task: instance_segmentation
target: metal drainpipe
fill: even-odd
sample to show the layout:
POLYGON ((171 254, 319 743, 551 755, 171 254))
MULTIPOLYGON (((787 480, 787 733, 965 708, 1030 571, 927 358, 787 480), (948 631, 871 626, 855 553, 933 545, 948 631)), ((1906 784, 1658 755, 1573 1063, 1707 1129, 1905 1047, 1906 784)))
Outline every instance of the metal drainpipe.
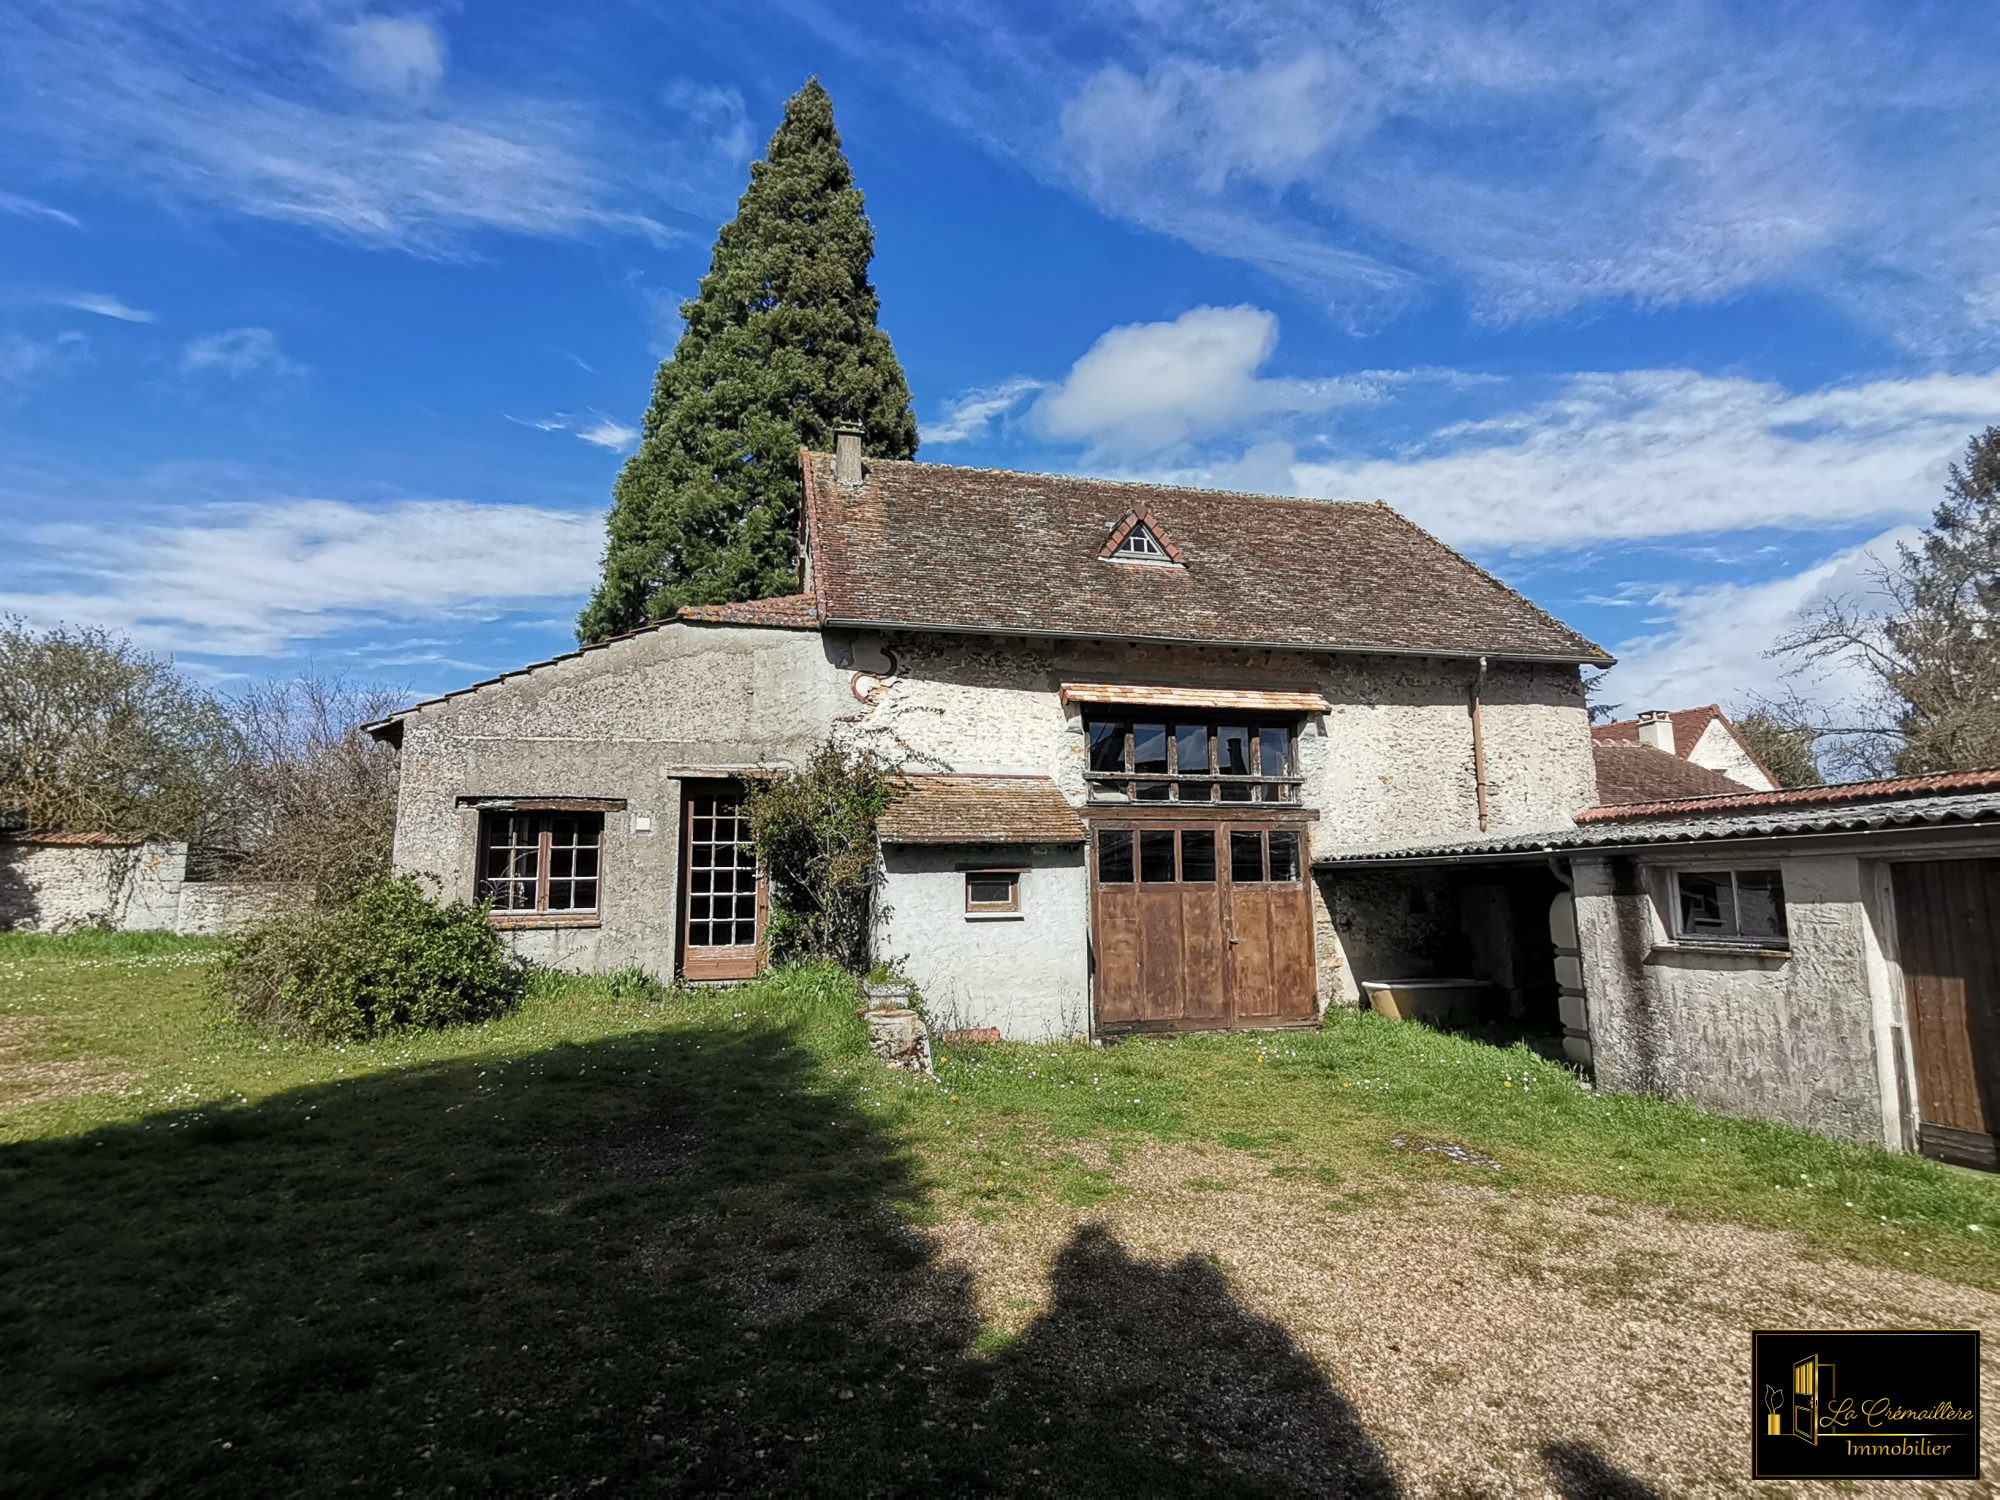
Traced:
POLYGON ((1487 658, 1483 655, 1478 658, 1477 673, 1471 688, 1470 708, 1478 820, 1480 832, 1487 832, 1489 825, 1488 792, 1483 735, 1481 697, 1487 670, 1487 658))

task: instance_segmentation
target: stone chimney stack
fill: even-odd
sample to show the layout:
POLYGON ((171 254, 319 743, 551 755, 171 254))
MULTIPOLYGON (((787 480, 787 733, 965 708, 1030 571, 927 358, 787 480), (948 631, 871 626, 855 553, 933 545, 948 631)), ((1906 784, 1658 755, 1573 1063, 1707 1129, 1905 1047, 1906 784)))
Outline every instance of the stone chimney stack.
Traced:
POLYGON ((863 482, 863 462, 862 455, 863 429, 858 422, 843 422, 835 428, 835 476, 837 484, 851 488, 859 487, 863 482))
POLYGON ((1671 754, 1676 752, 1671 714, 1666 711, 1650 710, 1639 713, 1637 720, 1637 732, 1639 741, 1643 744, 1671 754))

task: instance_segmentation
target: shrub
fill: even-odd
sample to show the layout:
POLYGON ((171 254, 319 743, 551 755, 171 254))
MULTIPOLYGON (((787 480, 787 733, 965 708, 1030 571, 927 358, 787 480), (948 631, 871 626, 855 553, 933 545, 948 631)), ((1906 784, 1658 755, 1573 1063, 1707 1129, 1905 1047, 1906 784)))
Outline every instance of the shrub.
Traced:
POLYGON ((408 1028, 433 1028, 484 1020, 513 1006, 525 987, 525 967, 507 951, 480 907, 461 901, 443 905, 430 898, 411 876, 374 878, 340 906, 281 913, 240 938, 220 969, 223 992, 247 1020, 285 1031, 339 1041, 361 1040, 408 1028))
POLYGON ((826 959, 856 974, 868 969, 873 894, 879 878, 877 820, 897 794, 893 775, 866 751, 847 753, 830 742, 822 745, 800 768, 750 785, 747 808, 760 862, 770 883, 774 910, 766 932, 773 956, 780 961, 826 959))

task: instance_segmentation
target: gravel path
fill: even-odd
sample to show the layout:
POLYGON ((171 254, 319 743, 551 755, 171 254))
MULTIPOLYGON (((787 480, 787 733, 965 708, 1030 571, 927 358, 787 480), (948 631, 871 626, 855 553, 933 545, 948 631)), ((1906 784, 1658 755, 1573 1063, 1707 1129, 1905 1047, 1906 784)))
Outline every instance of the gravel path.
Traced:
MULTIPOLYGON (((1404 1496, 1675 1496, 1849 1494, 1853 1487, 1799 1483, 1757 1485, 1748 1478, 1749 1330, 1756 1327, 2000 1327, 2000 1296, 1909 1272, 1864 1266, 1826 1255, 1800 1237, 1725 1224, 1693 1223, 1601 1198, 1528 1199, 1457 1181, 1375 1190, 1359 1202, 1301 1177, 1273 1178, 1266 1163, 1239 1153, 1150 1147, 1115 1169, 1127 1194, 1093 1210, 1047 1212, 989 1227, 961 1218, 932 1232, 940 1258, 970 1271, 987 1322, 1013 1333, 1028 1331, 1048 1312, 1050 1265, 1079 1235, 1102 1229, 1142 1265, 1193 1261, 1215 1266, 1242 1307, 1280 1326, 1354 1412, 1404 1496)), ((1988 1484, 1902 1484, 1897 1495, 1987 1493, 1988 1484)), ((1985 1469, 2000 1476, 2000 1422, 1987 1423, 1985 1469)), ((1990 1396, 1996 1350, 1988 1341, 1985 1391, 1990 1396)))

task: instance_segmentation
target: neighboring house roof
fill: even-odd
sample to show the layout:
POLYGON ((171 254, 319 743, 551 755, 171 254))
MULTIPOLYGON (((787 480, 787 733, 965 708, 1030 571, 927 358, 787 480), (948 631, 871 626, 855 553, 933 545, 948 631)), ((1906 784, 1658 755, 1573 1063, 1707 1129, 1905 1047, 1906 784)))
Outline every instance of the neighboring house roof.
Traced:
MULTIPOLYGON (((1675 754, 1683 759, 1691 757, 1698 743, 1711 724, 1719 722, 1756 768, 1775 786, 1778 782, 1728 716, 1716 703, 1669 713, 1675 754)), ((1634 718, 1593 726, 1592 735, 1597 742, 1640 742, 1638 720, 1634 718)))
POLYGON ((1884 801, 1952 793, 2000 791, 2000 768, 1875 780, 1816 787, 1786 789, 1770 792, 1744 791, 1687 800, 1665 800, 1635 805, 1589 808, 1577 814, 1577 823, 1626 820, 1702 812, 1730 812, 1884 801))
POLYGON ((1743 790, 1741 784, 1718 772, 1642 743, 1599 739, 1593 745, 1598 803, 1609 806, 1653 803, 1679 798, 1732 795, 1743 790))
POLYGON ((1606 663, 1609 655, 1383 504, 1304 500, 879 459, 868 460, 862 485, 838 485, 831 455, 805 452, 807 531, 815 591, 826 624, 1525 659, 1606 663), (1101 556, 1111 536, 1137 517, 1171 540, 1178 567, 1113 561, 1101 556))
POLYGON ((764 599, 732 603, 682 606, 678 612, 679 619, 696 622, 732 624, 801 630, 819 630, 820 616, 816 599, 811 594, 795 594, 764 599))
POLYGON ((1797 835, 1908 829, 1928 826, 2000 824, 2000 769, 1755 793, 1628 806, 1597 807, 1578 814, 1575 827, 1349 850, 1315 859, 1316 866, 1440 862, 1569 853, 1605 848, 1712 842, 1797 835))
POLYGON ((1084 826, 1052 780, 1045 777, 984 775, 912 775, 902 779, 903 792, 878 820, 881 842, 901 844, 1075 844, 1084 841, 1084 826))

